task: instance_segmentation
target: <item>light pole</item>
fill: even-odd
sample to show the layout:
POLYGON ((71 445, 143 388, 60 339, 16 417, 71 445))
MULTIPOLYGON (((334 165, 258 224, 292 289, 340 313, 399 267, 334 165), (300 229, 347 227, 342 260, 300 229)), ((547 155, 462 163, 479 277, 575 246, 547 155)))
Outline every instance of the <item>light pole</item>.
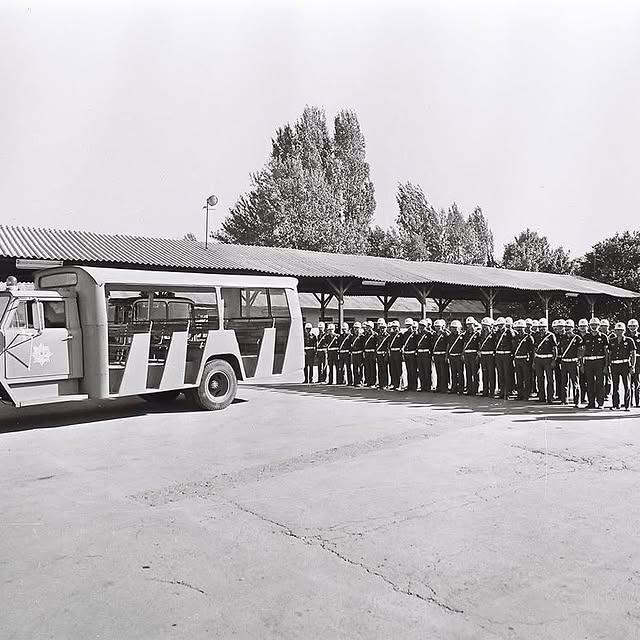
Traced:
POLYGON ((203 207, 206 211, 205 234, 205 249, 208 249, 209 225, 209 208, 213 208, 218 204, 218 199, 216 195, 210 195, 206 200, 205 206, 203 207))

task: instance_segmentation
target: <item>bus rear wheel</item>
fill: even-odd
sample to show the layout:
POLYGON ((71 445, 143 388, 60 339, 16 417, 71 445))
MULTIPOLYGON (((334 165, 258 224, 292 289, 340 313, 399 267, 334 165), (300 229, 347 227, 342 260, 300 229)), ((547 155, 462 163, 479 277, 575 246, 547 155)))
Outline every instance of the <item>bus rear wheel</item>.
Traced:
POLYGON ((208 410, 220 410, 229 406, 235 398, 237 391, 237 381, 235 373, 231 365, 223 360, 212 360, 205 365, 199 386, 186 390, 185 394, 190 402, 198 408, 208 410))

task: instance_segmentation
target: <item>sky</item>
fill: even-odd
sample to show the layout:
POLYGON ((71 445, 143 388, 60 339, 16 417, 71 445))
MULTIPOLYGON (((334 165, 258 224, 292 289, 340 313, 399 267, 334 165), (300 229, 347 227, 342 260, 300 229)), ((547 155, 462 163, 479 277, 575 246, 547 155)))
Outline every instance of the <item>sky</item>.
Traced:
POLYGON ((436 208, 456 202, 466 213, 481 205, 494 232, 497 256, 518 231, 530 226, 578 257, 598 241, 619 231, 640 228, 640 3, 617 1, 491 1, 259 1, 35 1, 0 0, 0 219, 1 223, 180 238, 189 231, 204 238, 204 200, 212 193, 220 199, 209 220, 214 229, 250 183, 250 174, 265 164, 275 128, 296 119, 307 104, 323 107, 330 121, 341 108, 355 109, 365 136, 377 203, 375 222, 387 227, 397 217, 396 184, 408 180, 420 184, 436 208))

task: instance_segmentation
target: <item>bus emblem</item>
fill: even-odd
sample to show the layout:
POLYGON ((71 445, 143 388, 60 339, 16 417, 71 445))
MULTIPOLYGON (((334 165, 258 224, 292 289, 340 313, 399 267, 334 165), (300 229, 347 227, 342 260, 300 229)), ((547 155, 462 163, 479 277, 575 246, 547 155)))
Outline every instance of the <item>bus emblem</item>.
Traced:
POLYGON ((41 343, 33 346, 33 353, 32 357, 33 361, 42 366, 50 362, 51 357, 52 353, 50 349, 47 345, 41 343))

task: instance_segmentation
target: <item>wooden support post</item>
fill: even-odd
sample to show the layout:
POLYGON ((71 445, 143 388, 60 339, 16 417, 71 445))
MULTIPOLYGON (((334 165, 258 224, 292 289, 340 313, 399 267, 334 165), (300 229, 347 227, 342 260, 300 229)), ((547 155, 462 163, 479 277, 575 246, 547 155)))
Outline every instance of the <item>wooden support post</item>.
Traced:
POLYGON ((595 304, 596 300, 595 296, 586 295, 585 298, 589 306, 590 314, 590 318, 588 319, 595 317, 595 304))
POLYGON ((421 308, 421 318, 424 319, 426 318, 426 301, 434 286, 432 285, 428 287, 424 285, 412 285, 416 293, 416 299, 420 302, 421 308))
POLYGON ((345 283, 341 278, 336 281, 329 279, 327 280, 330 286, 333 290, 338 304, 338 328, 340 331, 344 320, 344 296, 351 287, 353 283, 345 283))
POLYGON ((443 317, 443 313, 446 308, 452 301, 452 299, 448 299, 441 298, 437 299, 436 298, 437 307, 438 305, 439 317, 441 318, 443 317))
POLYGON ((382 303, 383 307, 383 316, 386 322, 388 318, 389 311, 391 307, 395 302, 397 300, 397 296, 390 296, 386 294, 382 296, 377 296, 378 300, 382 303))
POLYGON ((551 296, 538 293, 538 296, 543 303, 544 307, 545 315, 548 323, 549 320, 549 305, 551 298, 551 296))
POLYGON ((492 288, 485 290, 481 289, 480 292, 484 300, 485 309, 488 316, 493 320, 494 314, 494 308, 497 296, 496 291, 492 288))

